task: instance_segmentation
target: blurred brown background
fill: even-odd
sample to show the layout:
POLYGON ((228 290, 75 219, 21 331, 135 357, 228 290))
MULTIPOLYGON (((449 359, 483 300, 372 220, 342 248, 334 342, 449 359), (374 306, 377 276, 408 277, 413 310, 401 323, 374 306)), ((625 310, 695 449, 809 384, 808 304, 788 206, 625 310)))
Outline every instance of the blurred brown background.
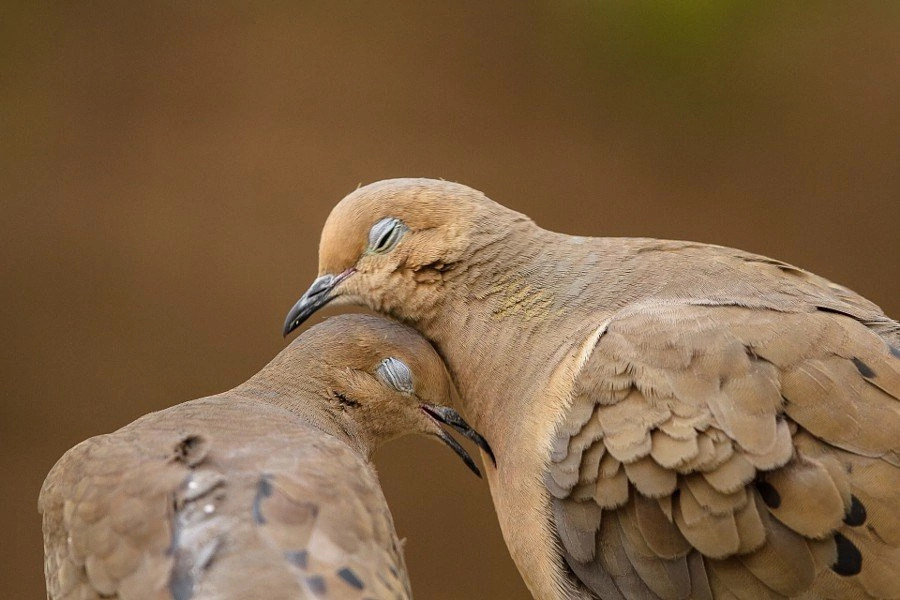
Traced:
MULTIPOLYGON (((900 317, 897 240, 900 196, 900 3, 660 2, 435 3, 410 2, 154 2, 2 3, 0 10, 0 266, 4 327, 0 350, 2 473, 0 566, 6 598, 40 598, 43 590, 37 493, 45 473, 66 449, 88 436, 114 430, 146 412, 226 389, 244 380, 283 347, 280 330, 284 313, 315 276, 318 233, 332 205, 359 183, 397 176, 432 176, 461 181, 555 229, 573 233, 688 238, 735 246, 787 260, 849 286, 900 317)), ((406 545, 415 591, 423 599, 526 598, 498 532, 487 491, 446 449, 420 438, 394 443, 377 457, 382 480, 406 545)))

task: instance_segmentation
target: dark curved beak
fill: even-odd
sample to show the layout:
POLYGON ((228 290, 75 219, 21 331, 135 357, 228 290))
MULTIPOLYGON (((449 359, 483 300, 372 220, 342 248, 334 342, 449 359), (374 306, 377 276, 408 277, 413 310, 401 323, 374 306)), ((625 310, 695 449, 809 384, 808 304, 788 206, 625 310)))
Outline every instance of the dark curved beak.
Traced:
POLYGON ((351 268, 337 275, 328 274, 318 277, 290 310, 287 315, 283 328, 283 335, 286 336, 299 326, 319 309, 323 307, 335 297, 333 290, 339 283, 354 273, 355 269, 351 268))
MULTIPOLYGON (((488 455, 496 467, 496 461, 494 455, 488 443, 478 432, 471 428, 461 416, 451 408, 442 406, 423 404, 422 409, 436 420, 450 426, 463 435, 471 440, 488 455)), ((440 439, 448 445, 479 478, 481 474, 470 455, 447 433, 441 430, 440 439)))

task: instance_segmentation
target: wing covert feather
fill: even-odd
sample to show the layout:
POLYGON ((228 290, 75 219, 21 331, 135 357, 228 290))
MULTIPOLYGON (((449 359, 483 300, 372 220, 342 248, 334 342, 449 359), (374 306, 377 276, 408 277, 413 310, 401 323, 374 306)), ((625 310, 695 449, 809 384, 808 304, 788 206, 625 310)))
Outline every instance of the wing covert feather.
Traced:
POLYGON ((729 597, 900 598, 900 574, 892 565, 900 564, 900 466, 900 354, 892 337, 887 339, 854 318, 831 311, 787 312, 730 306, 669 304, 625 309, 610 322, 574 383, 570 414, 559 427, 548 469, 557 525, 563 523, 566 538, 580 540, 574 553, 563 540, 564 557, 574 573, 586 582, 586 574, 606 570, 609 577, 593 574, 585 585, 599 594, 614 584, 626 597, 640 579, 649 598, 729 597), (569 512, 590 513, 599 524, 596 553, 593 557, 569 512), (593 483, 594 495, 583 493, 593 483))

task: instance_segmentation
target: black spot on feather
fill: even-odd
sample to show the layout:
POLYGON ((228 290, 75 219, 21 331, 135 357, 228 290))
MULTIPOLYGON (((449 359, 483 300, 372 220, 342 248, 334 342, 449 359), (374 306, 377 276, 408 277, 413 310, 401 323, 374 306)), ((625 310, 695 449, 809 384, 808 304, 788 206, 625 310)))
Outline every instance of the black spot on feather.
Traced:
POLYGON ((285 559, 292 564, 306 570, 308 563, 308 550, 300 550, 298 551, 288 551, 284 553, 285 559))
POLYGON ((780 506, 781 500, 779 492, 767 481, 757 481, 756 486, 763 500, 768 507, 777 509, 780 506))
POLYGON ((847 511, 843 520, 844 523, 854 527, 862 525, 865 521, 867 516, 866 509, 858 499, 857 497, 851 495, 851 505, 847 511))
POLYGON ((174 446, 173 457, 175 460, 183 463, 189 467, 194 467, 204 459, 209 449, 209 445, 206 439, 201 435, 187 435, 174 446))
POLYGON ((894 345, 889 345, 889 349, 891 353, 894 357, 900 358, 900 347, 892 346, 894 345))
POLYGON ((354 588, 360 590, 364 588, 364 584, 357 576, 352 569, 346 567, 341 569, 336 574, 349 585, 354 588))
POLYGON ((306 582, 311 592, 317 596, 321 597, 325 595, 327 590, 326 587, 326 583, 323 577, 318 575, 312 576, 306 578, 306 582))
POLYGON ((257 492, 254 498, 252 509, 252 513, 255 524, 265 524, 266 520, 261 511, 261 503, 263 499, 272 495, 272 487, 268 475, 263 475, 258 482, 257 487, 257 492))
POLYGON ((837 559, 831 568, 835 573, 844 576, 850 576, 858 574, 861 570, 862 558, 861 553, 855 545, 840 533, 835 533, 834 538, 837 549, 837 559))
POLYGON ((348 407, 355 408, 359 406, 359 402, 349 397, 345 394, 336 390, 332 392, 342 407, 348 407))
POLYGON ((855 356, 852 360, 853 363, 862 376, 870 379, 876 376, 875 371, 860 359, 855 356))

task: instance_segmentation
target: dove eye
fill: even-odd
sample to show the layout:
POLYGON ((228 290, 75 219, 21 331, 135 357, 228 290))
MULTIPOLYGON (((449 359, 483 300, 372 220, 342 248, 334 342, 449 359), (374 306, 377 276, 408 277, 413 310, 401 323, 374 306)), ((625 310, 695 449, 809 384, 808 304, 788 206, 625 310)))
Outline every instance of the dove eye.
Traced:
POLYGON ((392 357, 388 357, 381 361, 376 369, 376 373, 383 382, 397 391, 408 393, 413 393, 414 389, 411 370, 402 360, 392 357))
POLYGON ((408 229, 402 221, 394 217, 387 217, 380 220, 373 225, 369 233, 369 251, 377 253, 387 252, 393 248, 408 229))

